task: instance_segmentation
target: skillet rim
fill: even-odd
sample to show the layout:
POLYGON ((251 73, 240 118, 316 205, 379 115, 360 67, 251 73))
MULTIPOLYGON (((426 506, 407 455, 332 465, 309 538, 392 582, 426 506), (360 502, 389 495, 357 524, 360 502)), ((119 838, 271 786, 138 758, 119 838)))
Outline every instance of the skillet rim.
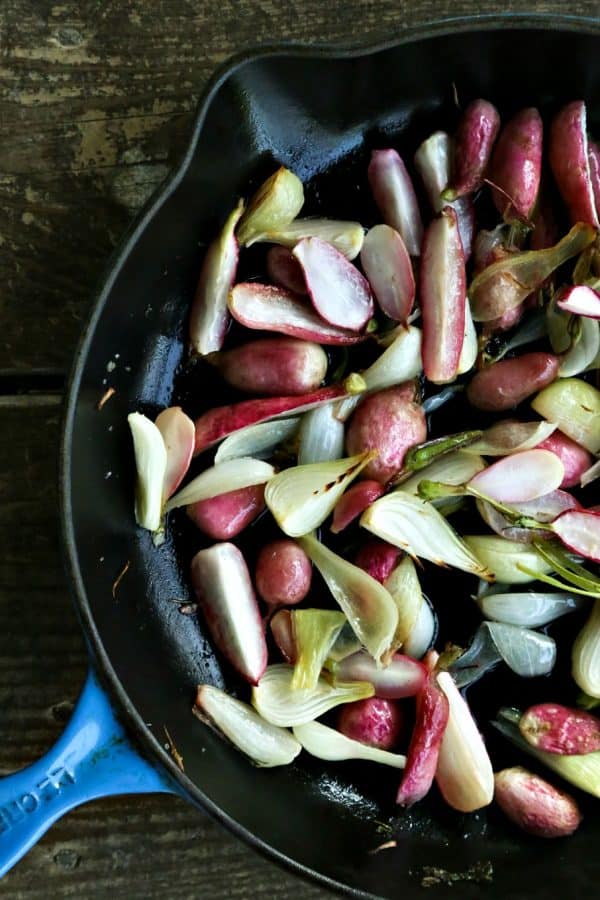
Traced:
POLYGON ((91 300, 89 312, 82 328, 70 371, 65 384, 58 459, 58 477, 61 553, 68 586, 87 644, 90 661, 131 736, 146 758, 167 772, 167 779, 176 794, 208 813, 231 833, 269 860, 277 863, 293 873, 339 893, 366 900, 381 900, 380 896, 342 883, 291 858, 244 827, 211 800, 177 765, 172 757, 145 723, 114 670, 91 611, 79 565, 71 507, 71 443, 83 372, 86 365, 97 325, 118 275, 133 248, 154 216, 183 180, 195 155, 208 111, 219 90, 236 71, 251 63, 280 55, 301 59, 340 59, 366 57, 421 40, 467 32, 521 30, 559 31, 600 36, 600 17, 557 13, 496 12, 435 18, 404 28, 389 39, 367 43, 321 43, 314 45, 293 40, 269 43, 233 54, 216 69, 201 94, 194 115, 192 132, 183 157, 140 210, 109 257, 91 300))

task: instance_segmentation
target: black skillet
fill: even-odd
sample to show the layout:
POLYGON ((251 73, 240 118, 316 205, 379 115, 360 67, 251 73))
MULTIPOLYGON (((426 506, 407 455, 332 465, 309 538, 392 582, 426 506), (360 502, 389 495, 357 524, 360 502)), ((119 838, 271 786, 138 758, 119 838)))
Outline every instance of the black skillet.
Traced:
MULTIPOLYGON (((455 125, 454 86, 463 101, 482 95, 497 104, 504 116, 526 105, 537 105, 546 117, 562 103, 579 96, 587 99, 591 130, 600 135, 600 22, 569 17, 507 17, 451 19, 401 34, 389 45, 366 50, 275 48, 236 59, 214 79, 200 107, 191 143, 182 165, 139 217, 112 263, 78 351, 69 389, 62 455, 62 510, 68 570, 95 670, 150 766, 129 744, 92 677, 58 757, 0 783, 0 860, 6 870, 61 812, 76 803, 111 791, 174 790, 209 812, 243 839, 298 872, 358 897, 418 897, 430 867, 470 876, 457 887, 436 885, 433 895, 533 900, 554 896, 592 896, 600 868, 597 852, 600 822, 584 798, 585 823, 573 838, 548 844, 515 832, 494 809, 460 817, 433 798, 403 816, 394 809, 395 775, 351 763, 329 766, 302 756, 293 767, 260 771, 191 716, 190 709, 196 683, 235 684, 205 638, 201 621, 181 614, 177 600, 190 596, 185 567, 200 540, 175 516, 167 542, 157 551, 147 534, 136 528, 132 514, 133 465, 125 415, 135 408, 152 415, 171 402, 181 402, 192 415, 222 400, 221 388, 205 369, 188 367, 184 348, 186 319, 205 244, 240 194, 245 194, 279 163, 292 168, 307 185, 307 212, 374 220, 363 177, 370 148, 393 143, 407 159, 428 132, 455 125), (185 761, 185 775, 165 749, 165 726, 185 761), (117 391, 99 412, 96 405, 109 386, 117 391), (371 850, 392 838, 398 846, 373 854, 371 850), (112 595, 115 579, 127 563, 129 567, 112 595)), ((520 700, 522 688, 505 677, 488 681, 484 696, 474 698, 495 761, 501 764, 523 761, 485 728, 497 705, 520 700)), ((466 633, 473 626, 468 617, 456 627, 466 633)))

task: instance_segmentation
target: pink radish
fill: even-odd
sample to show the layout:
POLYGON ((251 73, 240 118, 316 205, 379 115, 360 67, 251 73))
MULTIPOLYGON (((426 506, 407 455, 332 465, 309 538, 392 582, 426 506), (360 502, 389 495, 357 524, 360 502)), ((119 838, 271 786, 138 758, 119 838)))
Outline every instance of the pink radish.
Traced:
POLYGON ((500 117, 495 107, 486 100, 478 99, 469 104, 462 115, 456 134, 452 177, 449 186, 444 193, 444 199, 452 201, 479 188, 488 165, 492 150, 500 125, 500 117))
POLYGON ((227 304, 228 293, 235 280, 239 253, 238 242, 235 235, 235 229, 245 207, 241 201, 228 218, 219 237, 209 246, 204 259, 190 314, 189 329, 190 342, 193 350, 202 355, 221 350, 230 320, 227 304))
POLYGON ((508 223, 530 220, 535 207, 538 195, 541 175, 542 156, 543 124, 538 109, 528 108, 519 112, 503 127, 495 147, 490 166, 489 179, 493 186, 492 191, 493 200, 498 211, 508 223))
POLYGON ((312 577, 312 564, 303 549, 292 539, 281 539, 263 546, 257 559, 255 577, 257 590, 262 599, 269 605, 294 605, 302 601, 309 591, 312 577))
POLYGON ((363 543, 355 557, 354 564, 365 571, 382 585, 397 565, 400 554, 400 550, 392 545, 374 538, 363 543))
POLYGON ((401 469, 405 454, 409 448, 426 440, 427 434, 426 420, 421 407, 414 402, 415 386, 411 381, 403 385, 374 393, 366 397, 351 418, 346 437, 346 446, 350 456, 369 450, 378 450, 378 456, 370 462, 362 472, 366 478, 385 483, 401 469))
POLYGON ((547 249, 556 244, 559 239, 559 232, 557 223, 553 208, 549 200, 547 191, 542 184, 540 197, 534 218, 534 228, 530 238, 530 249, 534 251, 537 250, 547 249))
POLYGON ((324 321, 304 299, 282 288, 251 282, 237 284, 229 293, 229 309, 233 317, 247 328, 261 330, 272 331, 323 344, 341 345, 361 342, 365 337, 343 328, 338 328, 324 321))
POLYGON ((447 206, 438 218, 430 224, 425 234, 420 272, 420 296, 423 325, 423 337, 422 350, 424 371, 427 378, 434 383, 441 384, 455 380, 464 339, 465 325, 466 282, 464 254, 458 229, 456 213, 447 206))
POLYGON ((290 609, 280 609, 270 618, 269 625, 274 640, 282 656, 286 662, 293 665, 296 660, 296 650, 293 627, 292 615, 290 609))
POLYGON ((209 499, 190 504, 186 509, 187 514, 197 527, 214 540, 225 541, 230 540, 242 532, 265 509, 263 484, 243 488, 225 493, 209 499))
POLYGON ((593 141, 588 139, 588 156, 590 175, 595 204, 596 211, 600 213, 600 147, 593 141))
POLYGON ((360 257, 362 266, 380 307, 387 316, 396 321, 405 322, 413 307, 415 296, 415 279, 409 254, 399 233, 389 226, 382 224, 371 228, 364 239, 360 257))
POLYGON ((195 425, 195 456, 234 432, 246 426, 286 415, 290 411, 303 412, 316 406, 346 396, 346 390, 343 385, 322 388, 299 396, 254 399, 211 409, 197 419, 195 425))
MULTIPOLYGON (((435 776, 441 745, 449 717, 449 703, 445 694, 437 684, 437 672, 431 671, 424 685, 417 695, 416 704, 416 719, 408 751, 406 765, 398 791, 396 801, 399 805, 407 807, 412 805, 425 797, 432 785, 435 776)), ((435 658, 436 654, 430 653, 429 656, 435 658)))
POLYGON ((600 319, 600 293, 589 286, 581 284, 564 287, 559 293, 556 302, 558 307, 564 311, 572 314, 579 315, 595 319, 600 319))
POLYGON ((550 131, 549 152, 550 165, 561 194, 568 208, 572 224, 583 222, 598 228, 599 224, 589 164, 586 116, 586 107, 584 101, 573 101, 562 108, 553 120, 550 131))
POLYGON ((379 482, 367 479, 355 483, 346 491, 338 502, 334 510, 331 531, 336 534, 342 531, 356 519, 367 507, 384 493, 384 488, 379 482))
POLYGON ((555 431, 547 438, 539 444, 537 448, 548 450, 556 454, 562 461, 564 468, 564 476, 560 485, 561 489, 578 486, 582 475, 592 464, 593 458, 589 451, 559 431, 555 431))
POLYGON ((488 411, 501 411, 510 409, 551 383, 557 378, 560 364, 559 358, 553 354, 544 352, 532 352, 519 357, 502 360, 479 372, 472 379, 467 389, 467 397, 470 403, 477 408, 488 411))
POLYGON ((262 619, 244 558, 238 548, 230 543, 219 543, 196 554, 191 561, 191 578, 193 588, 212 638, 219 649, 237 671, 252 684, 258 683, 267 665, 267 649, 262 619))
POLYGON ((338 716, 337 725, 338 730, 347 737, 364 744, 384 750, 389 750, 396 746, 403 726, 404 718, 400 706, 392 701, 376 697, 373 697, 343 705, 338 716))
POLYGON ((354 681, 365 681, 373 684, 376 696, 386 699, 400 699, 417 695, 427 681, 427 670, 424 664, 408 656, 398 653, 394 654, 389 664, 383 668, 379 667, 373 658, 366 651, 362 650, 345 657, 342 661, 330 665, 336 680, 341 682, 354 681))
POLYGON ((543 703, 531 707, 524 713, 519 722, 519 730, 530 745, 545 752, 563 755, 582 755, 600 751, 600 719, 582 710, 567 707, 554 703, 543 703))
POLYGON ((474 476, 468 483, 468 489, 500 503, 520 503, 534 500, 557 489, 561 483, 564 475, 564 467, 558 456, 548 450, 532 449, 505 456, 474 476))
POLYGON ((312 237, 303 239, 294 247, 293 254, 301 266, 308 292, 315 309, 322 319, 334 326, 342 327, 353 331, 361 331, 373 314, 373 300, 368 282, 362 274, 339 250, 320 238, 312 237))
POLYGON ((245 392, 274 396, 289 395, 301 395, 317 389, 325 377, 328 365, 328 356, 319 344, 288 337, 276 337, 252 341, 213 356, 208 360, 217 366, 223 378, 234 387, 245 392))
POLYGON ((438 130, 424 141, 416 151, 414 159, 415 165, 422 179, 429 201, 434 213, 439 214, 446 205, 452 207, 456 213, 461 240, 466 261, 470 257, 473 243, 475 224, 475 211, 472 197, 468 194, 453 201, 445 201, 442 196, 450 178, 450 163, 453 152, 452 143, 447 133, 438 130))
POLYGON ((272 282, 296 294, 302 295, 307 293, 306 283, 300 265, 290 250, 283 246, 275 245, 268 250, 266 257, 266 265, 268 276, 272 282))
MULTIPOLYGON (((567 492, 559 489, 551 492, 531 501, 523 502, 511 502, 511 506, 517 513, 536 520, 542 524, 550 523, 559 515, 566 510, 582 508, 578 500, 567 492)), ((537 530, 533 528, 523 528, 512 525, 509 520, 490 504, 484 501, 477 501, 477 507, 482 517, 492 530, 503 537, 520 542, 527 543, 537 540, 547 538, 547 530, 537 530)))
POLYGON ((552 524, 552 530, 569 549, 578 554, 600 564, 600 512, 588 510, 570 510, 561 514, 552 524))
POLYGON ((489 334, 500 331, 501 332, 506 331, 514 327, 521 319, 525 311, 525 303, 521 304, 508 310, 497 318, 485 322, 483 330, 485 334, 489 334))
POLYGON ((411 179, 399 154, 394 149, 373 150, 368 170, 368 178, 373 196, 385 223, 399 232, 411 256, 419 256, 423 233, 423 228, 417 199, 411 179))
POLYGON ((195 438, 194 422, 178 407, 171 407, 164 410, 157 416, 155 424, 161 433, 167 453, 167 463, 163 486, 163 500, 167 500, 175 492, 188 470, 193 454, 195 438))

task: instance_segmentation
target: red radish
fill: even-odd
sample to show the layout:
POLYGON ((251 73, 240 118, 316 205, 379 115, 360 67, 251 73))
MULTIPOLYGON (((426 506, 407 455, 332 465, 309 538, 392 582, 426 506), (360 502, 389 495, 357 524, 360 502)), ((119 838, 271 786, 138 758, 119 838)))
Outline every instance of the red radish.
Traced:
POLYGON ((579 709, 573 709, 554 703, 544 703, 530 707, 519 720, 520 732, 530 745, 542 751, 562 755, 583 755, 600 750, 600 719, 579 709))
POLYGON ((290 610, 286 609, 280 609, 271 618, 269 624, 273 637, 281 654, 286 662, 293 665, 296 660, 296 649, 294 637, 292 616, 290 610))
POLYGON ((290 250, 283 246, 275 245, 269 248, 266 257, 266 268, 270 280, 293 293, 302 295, 307 293, 306 285, 301 267, 290 250))
POLYGON ((188 471, 194 448, 195 437, 194 422, 178 407, 171 407, 164 410, 157 416, 155 424, 161 433, 167 454, 167 463, 163 486, 163 500, 168 499, 175 491, 188 471))
POLYGON ((324 321, 304 299, 282 288, 251 282, 238 284, 229 292, 229 309, 233 317, 247 328, 258 330, 272 331, 326 345, 341 345, 358 343, 365 337, 343 328, 338 328, 324 321))
MULTIPOLYGON (((416 720, 407 755, 407 761, 397 795, 396 801, 399 805, 408 807, 422 799, 429 792, 435 776, 441 745, 449 717, 449 701, 437 682, 437 674, 434 669, 428 676, 423 687, 417 695, 416 704, 416 720)), ((430 658, 436 654, 428 654, 430 658)))
POLYGON ((354 560, 354 564, 365 571, 382 585, 396 566, 401 551, 392 545, 374 538, 362 544, 354 560))
POLYGON ((569 795, 557 789, 540 777, 521 767, 512 767, 495 774, 495 799, 502 810, 514 823, 528 833, 543 838, 552 838, 565 837, 573 833, 582 822, 582 815, 575 800, 569 795))
POLYGON ((532 449, 505 456, 474 476, 468 483, 468 489, 500 503, 520 503, 534 500, 557 489, 563 480, 564 467, 560 458, 549 450, 539 449, 532 449))
POLYGON ((541 196, 534 217, 534 228, 530 238, 530 249, 535 251, 549 248, 556 244, 559 239, 559 234, 558 227, 554 211, 548 197, 547 193, 542 185, 541 196))
POLYGON ((552 523, 552 530, 569 549, 578 554, 600 564, 600 512, 585 510, 570 510, 563 513, 552 523))
POLYGON ((393 655, 388 665, 383 668, 379 667, 371 655, 365 651, 361 650, 332 665, 332 670, 336 680, 341 682, 354 681, 365 681, 370 683, 374 686, 376 696, 387 699, 400 699, 417 695, 424 685, 427 678, 427 670, 424 664, 408 656, 398 653, 393 655))
POLYGON ((343 495, 334 508, 331 531, 336 534, 342 531, 356 519, 367 507, 384 493, 384 488, 379 482, 367 479, 353 484, 343 495))
POLYGON ((265 509, 264 496, 264 484, 239 489, 191 504, 186 509, 187 514, 197 527, 214 540, 225 541, 229 540, 241 533, 265 509))
POLYGON ((457 374, 465 330, 466 279, 464 254, 458 228, 456 213, 450 207, 445 207, 440 216, 429 225, 424 237, 420 273, 420 298, 423 323, 423 337, 422 350, 424 371, 427 378, 434 383, 441 384, 454 380, 457 374))
POLYGON ((388 225, 381 224, 371 228, 364 239, 360 257, 361 263, 378 303, 383 312, 394 321, 405 322, 413 307, 415 296, 415 280, 410 257, 400 234, 388 225))
POLYGON ((572 223, 583 222, 598 228, 599 224, 589 163, 586 117, 586 107, 584 101, 573 101, 562 108, 552 121, 550 132, 549 149, 549 161, 560 192, 567 206, 572 223))
POLYGON ((247 392, 272 396, 293 395, 301 395, 317 389, 324 379, 327 371, 328 361, 327 355, 321 346, 313 342, 286 337, 254 340, 212 357, 208 360, 216 365, 224 379, 235 388, 247 392))
POLYGON ((590 175, 595 204, 596 211, 600 212, 600 147, 593 141, 588 139, 588 156, 590 175))
POLYGON ((492 150, 500 125, 500 116, 495 107, 486 100, 478 99, 471 102, 465 110, 460 120, 455 139, 455 148, 452 177, 448 188, 444 193, 444 198, 452 201, 479 188, 488 165, 492 150))
POLYGON ((414 402, 415 390, 414 383, 408 382, 403 385, 374 393, 366 397, 351 418, 346 437, 346 446, 350 456, 369 450, 378 450, 378 456, 370 462, 363 471, 364 477, 385 483, 401 469, 405 454, 409 448, 426 440, 427 436, 426 418, 420 405, 414 402))
POLYGON ((564 311, 573 314, 589 317, 595 319, 600 319, 600 293, 589 286, 581 284, 564 287, 560 292, 556 301, 558 307, 564 311))
POLYGON ((245 208, 241 202, 228 218, 220 235, 209 247, 205 255, 190 314, 189 333, 192 349, 197 353, 204 355, 221 349, 230 322, 227 304, 228 294, 235 280, 239 253, 238 241, 235 236, 235 228, 245 208))
POLYGON ((281 539, 263 546, 257 559, 255 577, 257 590, 262 599, 269 605, 294 605, 302 601, 309 591, 312 577, 312 564, 303 549, 292 539, 281 539))
POLYGON ((359 332, 373 315, 373 300, 368 282, 362 274, 339 250, 320 238, 312 237, 300 240, 292 252, 300 264, 311 300, 316 311, 325 321, 335 326, 359 332))
MULTIPOLYGON (((511 507, 518 513, 524 516, 535 519, 543 525, 551 522, 564 511, 574 509, 582 509, 581 505, 577 499, 567 492, 562 490, 555 490, 532 501, 511 503, 511 507)), ((484 501, 477 501, 477 507, 482 517, 492 530, 501 536, 512 540, 524 543, 530 543, 535 540, 546 539, 548 535, 547 530, 538 530, 534 528, 523 528, 512 525, 510 521, 496 509, 484 501)))
POLYGON ((337 726, 338 730, 347 737, 364 744, 384 750, 390 750, 396 745, 402 729, 404 718, 401 709, 398 704, 392 701, 376 697, 371 697, 342 706, 338 717, 337 726))
POLYGON ((423 229, 418 203, 411 179, 399 154, 394 149, 373 150, 368 170, 368 178, 373 196, 385 223, 400 233, 408 251, 411 256, 418 256, 420 252, 423 229))
POLYGON ((424 141, 416 151, 414 159, 415 165, 421 176, 429 201, 434 213, 439 214, 446 205, 452 207, 456 213, 461 240, 466 261, 471 256, 475 226, 475 210, 471 195, 465 195, 454 201, 443 200, 442 195, 449 181, 450 173, 450 159, 453 154, 452 144, 448 134, 442 131, 437 131, 424 141))
POLYGON ((479 409, 489 411, 501 411, 510 409, 555 380, 558 376, 560 361, 554 354, 543 352, 532 352, 515 358, 504 359, 477 373, 471 381, 467 389, 467 398, 472 405, 479 409))
POLYGON ((503 127, 495 147, 490 166, 489 179, 494 186, 492 190, 493 199, 498 211, 508 223, 530 220, 536 204, 540 183, 542 159, 543 125, 538 109, 528 108, 519 112, 503 127))
POLYGON ((195 425, 195 456, 207 449, 233 432, 246 426, 282 416, 292 411, 302 412, 326 402, 344 397, 347 393, 343 385, 322 388, 304 395, 250 400, 211 409, 197 419, 195 425))
POLYGON ((579 484, 582 474, 592 465, 593 457, 585 448, 557 430, 537 446, 538 448, 548 450, 556 454, 562 461, 564 468, 564 477, 559 487, 564 488, 574 487, 579 484))
POLYGON ((218 543, 207 549, 199 551, 193 558, 191 564, 191 578, 193 588, 212 638, 219 649, 237 671, 252 684, 258 683, 267 665, 267 649, 262 619, 244 558, 238 548, 230 543, 218 543))

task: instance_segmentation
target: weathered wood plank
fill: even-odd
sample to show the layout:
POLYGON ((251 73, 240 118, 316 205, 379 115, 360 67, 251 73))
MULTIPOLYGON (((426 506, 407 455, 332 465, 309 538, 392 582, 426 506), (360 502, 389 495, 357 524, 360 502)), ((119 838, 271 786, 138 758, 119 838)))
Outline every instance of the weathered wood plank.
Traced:
MULTIPOLYGON (((25 404, 20 397, 12 407, 4 397, 0 412, 0 652, 0 777, 33 762, 57 739, 86 674, 86 655, 82 637, 66 588, 60 562, 55 484, 59 410, 57 398, 42 397, 25 404)), ((46 900, 50 897, 105 898, 113 897, 140 898, 266 898, 307 900, 329 896, 256 855, 222 828, 180 800, 164 796, 105 799, 76 810, 56 826, 2 882, 1 896, 13 900, 46 900)))
MULTIPOLYGON (((193 107, 209 75, 226 57, 245 48, 284 40, 366 42, 389 38, 409 24, 461 13, 482 12, 479 0, 413 2, 409 0, 348 0, 325 3, 315 0, 278 3, 273 0, 204 0, 200 3, 189 0, 73 0, 5 0, 0 6, 0 121, 3 125, 0 146, 0 305, 4 337, 0 345, 0 370, 65 369, 68 365, 81 322, 108 255, 131 218, 182 153, 190 129, 193 107)), ((575 0, 566 7, 562 0, 513 0, 496 6, 505 13, 536 10, 598 15, 598 0, 575 0)))

